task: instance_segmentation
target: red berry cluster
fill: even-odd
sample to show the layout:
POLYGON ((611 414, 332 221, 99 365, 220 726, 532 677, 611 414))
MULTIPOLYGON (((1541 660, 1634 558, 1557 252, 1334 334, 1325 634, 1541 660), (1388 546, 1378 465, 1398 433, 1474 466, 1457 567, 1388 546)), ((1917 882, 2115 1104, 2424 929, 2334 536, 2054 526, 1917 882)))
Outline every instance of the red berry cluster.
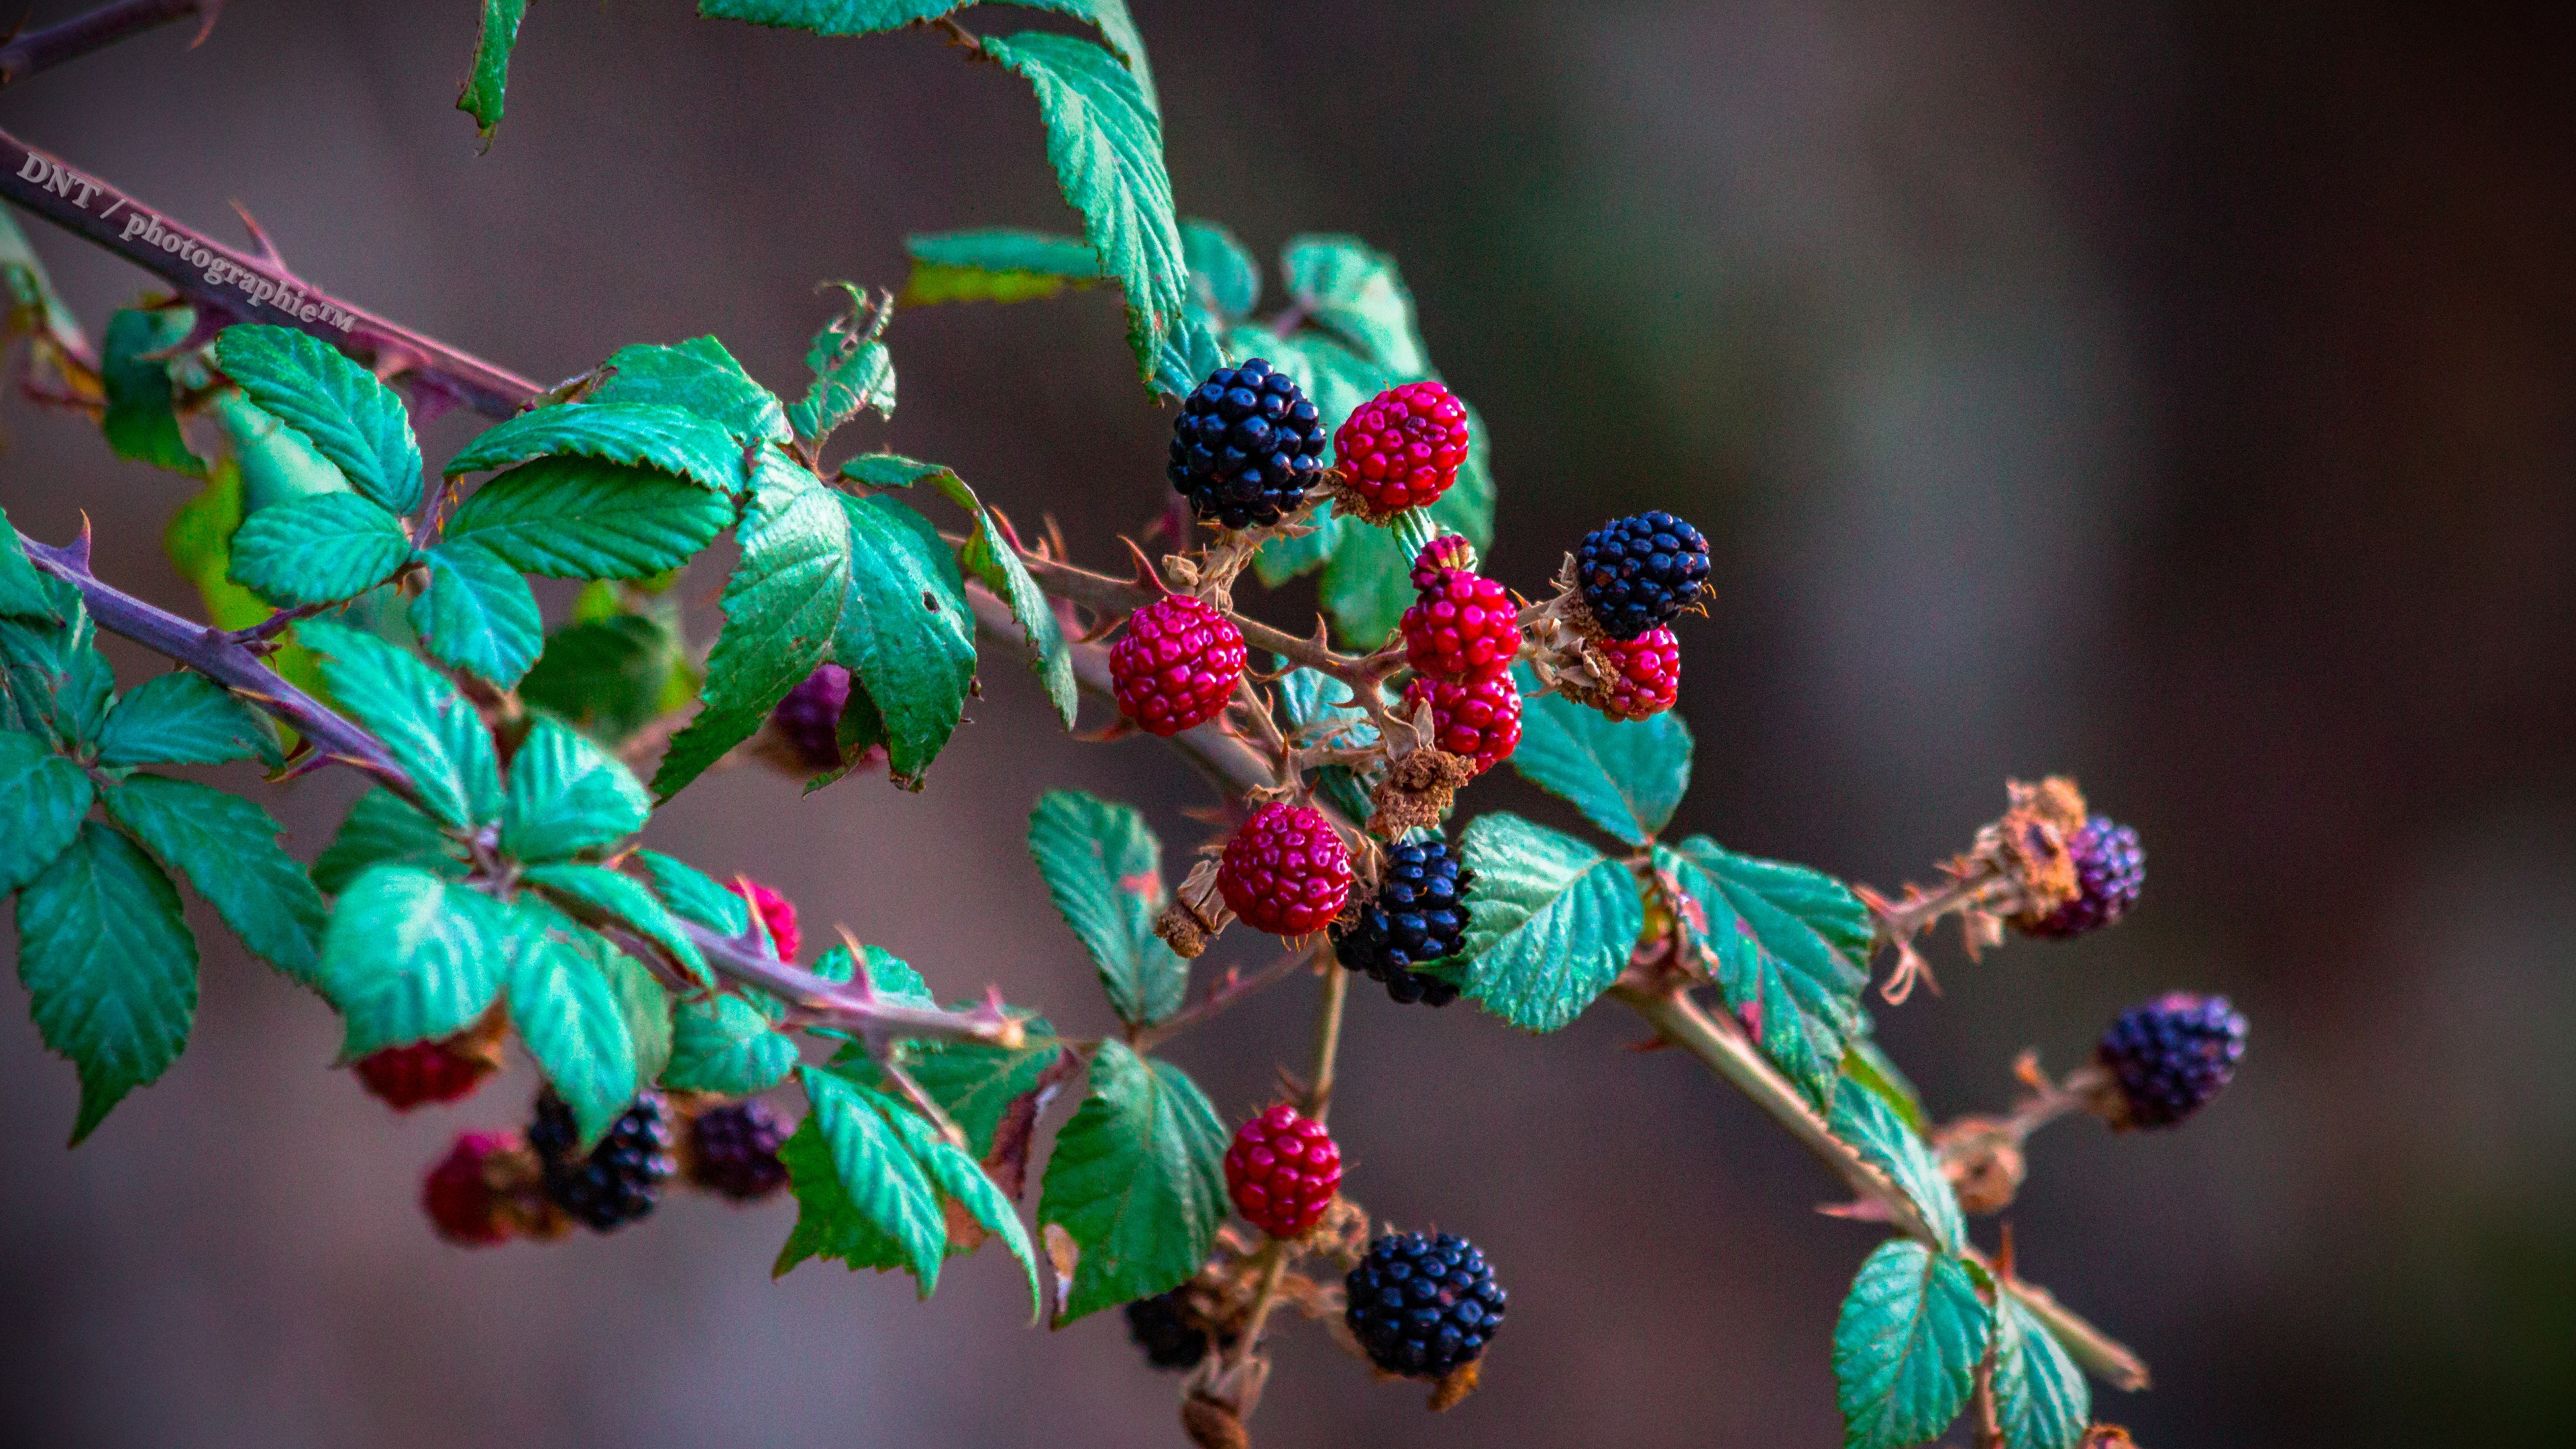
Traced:
POLYGON ((1457 535, 1445 535, 1424 546, 1411 572, 1418 599, 1400 621, 1409 663, 1417 673, 1405 692, 1404 707, 1408 713, 1427 701, 1431 709, 1436 747, 1474 760, 1479 773, 1511 755, 1520 735, 1521 695, 1509 671, 1522 645, 1517 612, 1503 586, 1466 568, 1468 543, 1457 535))
POLYGON ((1240 630, 1218 610, 1196 598, 1172 594, 1132 613, 1125 634, 1111 650, 1108 663, 1120 712, 1150 734, 1167 737, 1217 718, 1230 700, 1242 676, 1247 656, 1240 630))
POLYGON ((1219 864, 1217 884, 1224 902, 1237 916, 1257 929, 1281 936, 1307 935, 1325 928, 1342 912, 1355 878, 1346 845, 1323 815, 1314 808, 1276 802, 1262 806, 1228 841, 1219 864))
POLYGON ((1479 774, 1511 756, 1521 737, 1522 699, 1516 682, 1507 672, 1496 672, 1457 681, 1418 675, 1406 687, 1402 706, 1408 714, 1427 701, 1433 718, 1433 746, 1450 753, 1470 758, 1479 774))
POLYGON ((489 1054, 460 1049, 446 1041, 428 1041, 382 1049, 359 1060, 353 1069, 367 1091, 402 1112, 423 1104, 452 1102, 468 1095, 499 1065, 489 1054))
POLYGON ((1344 488, 1380 516, 1433 503, 1452 486, 1468 454, 1470 435, 1465 405, 1438 381, 1421 381, 1389 389, 1354 411, 1334 436, 1336 457, 1344 488))
POLYGON ((1603 684, 1578 691, 1570 687, 1567 693, 1617 722, 1641 720, 1672 708, 1678 697, 1680 658, 1677 638, 1669 627, 1658 626, 1630 640, 1607 639, 1593 642, 1588 651, 1596 665, 1606 666, 1609 677, 1603 684))
POLYGON ((1243 1217, 1276 1239, 1294 1239, 1311 1230, 1322 1218, 1336 1195, 1343 1174, 1338 1148, 1322 1124, 1305 1117, 1283 1101, 1240 1127, 1223 1162, 1230 1198, 1243 1217))

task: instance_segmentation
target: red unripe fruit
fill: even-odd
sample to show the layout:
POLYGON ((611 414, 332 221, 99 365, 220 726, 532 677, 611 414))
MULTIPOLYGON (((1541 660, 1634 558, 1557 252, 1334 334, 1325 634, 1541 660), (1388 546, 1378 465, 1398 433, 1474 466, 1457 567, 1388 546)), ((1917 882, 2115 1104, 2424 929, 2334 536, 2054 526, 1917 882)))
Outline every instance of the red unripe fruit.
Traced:
POLYGON ((1464 555, 1464 540, 1448 535, 1424 547, 1411 574, 1419 600, 1402 615, 1401 626, 1409 663, 1418 673, 1456 679, 1509 667, 1519 652, 1521 640, 1515 608, 1502 584, 1446 562, 1464 555))
POLYGON ((794 963, 801 948, 801 934, 795 905, 782 894, 745 876, 730 884, 729 889, 746 900, 759 917, 776 947, 779 960, 794 963))
POLYGON ((423 1184, 422 1207, 442 1238, 464 1246, 489 1246, 505 1241, 513 1235, 505 1196, 492 1190, 486 1165, 492 1157, 519 1149, 519 1139, 512 1133, 471 1132, 458 1135, 449 1153, 432 1167, 423 1184))
POLYGON ((1216 609, 1194 597, 1175 595, 1159 599, 1130 615, 1125 633, 1110 651, 1109 666, 1120 712, 1150 734, 1167 737, 1217 718, 1232 697, 1245 669, 1246 651, 1239 629, 1216 609))
POLYGON ((1262 806, 1227 843, 1219 866, 1218 887, 1227 906, 1254 928, 1282 936, 1304 936, 1323 929, 1341 913, 1355 879, 1345 844, 1327 820, 1313 808, 1276 802, 1262 806))
POLYGON ((1592 644, 1589 651, 1597 663, 1606 664, 1614 671, 1607 684, 1597 688, 1589 684, 1566 691, 1579 702, 1590 706, 1614 721, 1624 722, 1643 719, 1670 709, 1677 700, 1680 662, 1677 638, 1669 627, 1658 626, 1632 640, 1605 639, 1592 644))
POLYGON ((1381 515, 1431 504, 1451 487, 1469 452, 1470 430, 1465 406, 1439 381, 1422 381, 1389 389, 1354 411, 1335 434, 1336 463, 1348 489, 1381 515))
POLYGON ((1471 758, 1479 774, 1510 756, 1520 741, 1522 703, 1519 688, 1508 671, 1498 671, 1461 680, 1450 680, 1418 675, 1406 687, 1402 708, 1409 715, 1427 699, 1433 716, 1433 745, 1446 752, 1471 758))
POLYGON ((446 1041, 427 1041, 383 1049, 360 1059, 353 1068, 365 1089, 396 1109, 406 1111, 427 1102, 452 1102, 472 1093, 498 1066, 489 1056, 454 1050, 446 1041))
POLYGON ((1338 1148, 1322 1124, 1307 1118, 1285 1103, 1279 1103, 1245 1124, 1237 1132, 1223 1163, 1229 1194, 1240 1215, 1276 1239, 1300 1238, 1320 1221, 1336 1195, 1343 1172, 1338 1148))

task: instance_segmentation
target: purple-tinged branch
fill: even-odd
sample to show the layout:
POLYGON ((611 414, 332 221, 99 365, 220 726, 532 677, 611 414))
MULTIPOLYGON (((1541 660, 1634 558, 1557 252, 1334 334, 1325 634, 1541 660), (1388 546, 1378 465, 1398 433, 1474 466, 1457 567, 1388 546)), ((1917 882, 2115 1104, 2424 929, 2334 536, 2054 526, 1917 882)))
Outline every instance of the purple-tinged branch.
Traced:
POLYGON ((40 72, 122 40, 190 16, 202 16, 202 24, 190 47, 202 42, 222 7, 223 0, 118 0, 43 29, 19 35, 0 48, 0 87, 9 86, 40 72))

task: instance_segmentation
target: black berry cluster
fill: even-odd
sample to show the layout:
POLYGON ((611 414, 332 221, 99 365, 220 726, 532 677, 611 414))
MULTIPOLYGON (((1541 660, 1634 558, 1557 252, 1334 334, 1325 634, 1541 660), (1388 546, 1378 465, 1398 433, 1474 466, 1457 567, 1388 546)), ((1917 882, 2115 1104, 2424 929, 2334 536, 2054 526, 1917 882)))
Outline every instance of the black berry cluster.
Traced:
POLYGON ((2057 938, 2076 936, 2116 922, 2134 905, 2143 888, 2144 856, 2136 830, 2096 814, 2067 841, 2078 874, 2080 894, 2037 922, 2021 925, 2031 936, 2057 938))
POLYGON ((1378 1237, 1346 1280, 1346 1323, 1380 1369, 1410 1377, 1436 1379, 1479 1357, 1505 1317, 1506 1295, 1478 1250, 1467 1240, 1445 1233, 1432 1237, 1406 1232, 1378 1237))
POLYGON ((2249 1024, 2225 997, 2174 992, 2124 1012, 2104 1035, 2096 1056, 2116 1080, 2124 1108, 2122 1126, 2149 1129, 2175 1126, 2199 1110, 2227 1084, 2245 1049, 2249 1024))
POLYGON ((1462 950, 1466 919, 1463 899, 1471 878, 1444 840, 1396 845, 1389 852, 1378 895, 1361 906, 1355 923, 1333 929, 1331 937, 1339 963, 1385 984, 1393 1001, 1443 1007, 1459 995, 1456 984, 1417 969, 1462 950))
POLYGON ((1326 431, 1317 408, 1288 377, 1273 370, 1265 360, 1253 357, 1237 367, 1216 369, 1185 401, 1175 425, 1167 475, 1198 518, 1238 529, 1270 525, 1298 506, 1322 473, 1326 431))
POLYGON ((1177 1292, 1169 1292, 1130 1302, 1123 1306, 1131 1338, 1144 1351, 1149 1363, 1157 1369, 1186 1370, 1198 1366, 1211 1346, 1210 1334, 1183 1305, 1177 1292))
POLYGON ((653 1091, 641 1093, 587 1156, 574 1155, 579 1136, 572 1110, 550 1087, 539 1096, 526 1140, 541 1160, 546 1196, 569 1216, 593 1230, 604 1233, 649 1215, 657 1204, 661 1186, 675 1172, 671 1128, 663 1099, 653 1091))
POLYGON ((766 1102, 750 1100, 701 1112, 691 1124, 690 1180, 736 1201, 753 1201, 767 1196, 787 1184, 788 1172, 778 1155, 789 1131, 766 1102))
POLYGON ((1611 521, 1585 536, 1575 555, 1577 581, 1582 597, 1602 631, 1614 639, 1631 640, 1669 622, 1695 601, 1706 584, 1710 568, 1708 542, 1695 527, 1665 512, 1655 511, 1611 521))

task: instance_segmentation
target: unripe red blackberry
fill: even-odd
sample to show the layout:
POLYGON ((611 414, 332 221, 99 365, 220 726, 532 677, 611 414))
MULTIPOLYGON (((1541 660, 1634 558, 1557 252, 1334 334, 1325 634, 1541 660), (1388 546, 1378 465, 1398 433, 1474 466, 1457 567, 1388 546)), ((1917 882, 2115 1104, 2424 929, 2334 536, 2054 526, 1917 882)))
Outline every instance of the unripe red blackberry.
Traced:
POLYGON ((794 962, 801 949, 801 934, 797 912, 793 903, 780 892, 744 877, 730 884, 729 889, 746 900, 765 927, 782 961, 794 962))
POLYGON ((667 1107, 658 1092, 641 1092, 588 1155, 574 1155, 579 1135, 571 1108, 549 1087, 539 1097, 526 1140, 541 1159, 546 1196, 574 1220, 602 1234, 649 1215, 658 1203, 661 1187, 676 1171, 667 1107))
POLYGON ((2065 839, 2077 873, 2079 894, 2046 916, 2033 920, 2016 917, 2012 924, 2031 936, 2066 939, 2118 922, 2135 903, 2142 891, 2144 856, 2136 830, 2096 814, 2065 839))
POLYGON ((1364 1258, 1346 1279, 1346 1324, 1380 1370, 1409 1377, 1435 1380, 1480 1357, 1503 1321, 1508 1299, 1474 1245, 1454 1235, 1405 1233, 1381 1236, 1371 1243, 1364 1258))
POLYGON ((1421 674, 1454 679, 1508 668, 1517 656, 1521 641, 1515 608, 1505 587, 1450 561, 1464 556, 1465 540, 1452 534, 1434 540, 1419 553, 1411 574, 1418 600, 1402 614, 1401 630, 1406 643, 1408 664, 1421 674))
POLYGON ((1420 381, 1387 390, 1354 411, 1334 435, 1335 460, 1346 487, 1380 517, 1434 502, 1452 486, 1469 452, 1469 424, 1465 406, 1438 381, 1420 381))
POLYGON ((432 1166, 423 1183, 422 1208, 442 1238, 467 1247, 499 1244, 513 1235, 505 1197, 492 1189, 486 1166, 498 1154, 518 1150, 521 1144, 515 1133, 470 1132, 458 1134, 449 1152, 432 1166))
POLYGON ((1316 407, 1286 375, 1274 371, 1266 360, 1255 357, 1237 367, 1216 369, 1185 401, 1175 424, 1167 475, 1198 518, 1238 529, 1271 525, 1300 504, 1322 470, 1325 429, 1316 407))
POLYGON ((757 1201, 788 1184, 788 1172, 778 1153, 790 1132, 767 1103, 754 1099, 705 1110, 692 1119, 687 1160, 689 1180, 735 1201, 757 1201))
POLYGON ((1403 699, 1403 711, 1409 716, 1425 700, 1431 705, 1434 743, 1439 749, 1471 759, 1480 774, 1511 755, 1521 736, 1522 699, 1517 684, 1508 672, 1498 671, 1459 681, 1418 675, 1408 684, 1403 699))
POLYGON ((1562 688, 1569 698, 1593 708, 1614 721, 1625 722, 1647 718, 1671 708, 1677 700, 1680 662, 1677 638, 1669 627, 1658 626, 1631 640, 1610 639, 1593 642, 1586 651, 1587 659, 1609 677, 1601 683, 1568 675, 1562 688))
POLYGON ((1575 552, 1575 576, 1580 593, 1596 624, 1612 639, 1633 639, 1656 626, 1668 624, 1699 597, 1710 571, 1708 543, 1695 527, 1667 513, 1655 511, 1612 521, 1586 536, 1575 552))
POLYGON ((2107 1031, 2097 1050, 2097 1059, 2117 1083, 2120 1110, 2113 1123, 2122 1128, 2152 1129, 2174 1127, 2198 1111, 2228 1083, 2245 1049, 2248 1021, 2223 997, 2174 992, 2124 1012, 2107 1031))
POLYGON ((823 663, 785 695, 771 712, 771 722, 800 765, 812 773, 837 769, 842 761, 837 726, 852 689, 851 673, 839 664, 823 663))
POLYGON ((1223 1162, 1230 1197, 1239 1214, 1274 1238, 1296 1239, 1318 1224, 1333 1201, 1343 1174, 1339 1150, 1324 1127, 1282 1101, 1238 1128, 1223 1162))
POLYGON ((1260 807, 1226 844, 1216 880, 1224 902, 1237 916, 1257 929, 1283 936, 1301 936, 1326 928, 1344 908, 1354 879, 1346 846, 1329 822, 1314 808, 1275 802, 1260 807))
POLYGON ((1191 596, 1170 594, 1134 612, 1108 660, 1120 712, 1150 734, 1167 738, 1221 715, 1241 679, 1247 656, 1240 630, 1217 609, 1191 596))
POLYGON ((1466 922, 1464 894, 1471 879, 1445 841, 1436 839, 1391 847, 1376 896, 1362 904, 1353 923, 1335 927, 1331 937, 1339 963, 1385 984, 1392 1001, 1443 1007, 1458 996, 1459 988, 1448 980, 1415 969, 1461 950, 1466 922))
POLYGON ((498 1066, 489 1056, 455 1049, 445 1041, 427 1041, 383 1049, 362 1058, 352 1067, 365 1089, 398 1110, 407 1111, 426 1102, 452 1102, 471 1094, 498 1066))

